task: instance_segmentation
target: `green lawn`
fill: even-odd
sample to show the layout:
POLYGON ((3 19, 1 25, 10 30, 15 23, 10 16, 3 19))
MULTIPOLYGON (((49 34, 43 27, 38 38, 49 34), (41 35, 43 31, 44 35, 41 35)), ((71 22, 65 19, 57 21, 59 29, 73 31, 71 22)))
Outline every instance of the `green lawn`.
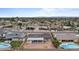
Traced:
POLYGON ((23 41, 12 41, 11 44, 12 48, 16 48, 20 47, 20 46, 22 42, 23 41))

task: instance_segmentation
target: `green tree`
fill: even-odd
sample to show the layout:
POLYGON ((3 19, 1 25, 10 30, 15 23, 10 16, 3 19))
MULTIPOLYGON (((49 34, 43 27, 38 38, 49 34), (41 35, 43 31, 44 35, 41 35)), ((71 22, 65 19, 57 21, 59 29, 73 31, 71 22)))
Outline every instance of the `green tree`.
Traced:
POLYGON ((59 41, 55 36, 52 41, 52 42, 57 49, 61 43, 60 41, 59 43, 59 41))
POLYGON ((76 28, 76 26, 73 22, 71 26, 74 31, 76 28))
POLYGON ((18 23, 20 29, 22 29, 22 23, 18 23))

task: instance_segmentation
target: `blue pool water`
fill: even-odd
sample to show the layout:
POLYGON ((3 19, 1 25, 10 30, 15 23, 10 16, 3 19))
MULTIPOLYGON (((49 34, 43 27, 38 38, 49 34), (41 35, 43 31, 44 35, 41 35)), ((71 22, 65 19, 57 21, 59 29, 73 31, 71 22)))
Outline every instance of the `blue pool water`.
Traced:
POLYGON ((10 48, 12 46, 10 44, 2 42, 0 42, 0 48, 10 48))
POLYGON ((62 48, 67 49, 74 49, 79 48, 79 46, 76 44, 72 42, 68 43, 63 43, 59 46, 62 48))

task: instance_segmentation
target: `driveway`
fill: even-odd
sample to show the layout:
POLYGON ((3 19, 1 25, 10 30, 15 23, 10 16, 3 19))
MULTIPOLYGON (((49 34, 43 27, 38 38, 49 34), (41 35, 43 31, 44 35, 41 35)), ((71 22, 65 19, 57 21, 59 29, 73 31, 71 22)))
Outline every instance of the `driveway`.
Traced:
POLYGON ((29 43, 25 42, 23 46, 24 49, 55 49, 55 48, 50 39, 46 42, 44 43, 29 43))

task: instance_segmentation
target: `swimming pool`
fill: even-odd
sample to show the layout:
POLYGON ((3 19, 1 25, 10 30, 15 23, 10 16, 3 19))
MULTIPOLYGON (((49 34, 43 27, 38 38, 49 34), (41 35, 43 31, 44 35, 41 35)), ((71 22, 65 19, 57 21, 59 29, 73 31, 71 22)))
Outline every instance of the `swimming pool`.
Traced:
POLYGON ((73 42, 68 42, 66 43, 62 43, 60 46, 60 48, 67 49, 74 49, 79 48, 79 46, 73 42))
POLYGON ((1 42, 0 43, 0 48, 10 48, 11 46, 9 43, 1 42))

